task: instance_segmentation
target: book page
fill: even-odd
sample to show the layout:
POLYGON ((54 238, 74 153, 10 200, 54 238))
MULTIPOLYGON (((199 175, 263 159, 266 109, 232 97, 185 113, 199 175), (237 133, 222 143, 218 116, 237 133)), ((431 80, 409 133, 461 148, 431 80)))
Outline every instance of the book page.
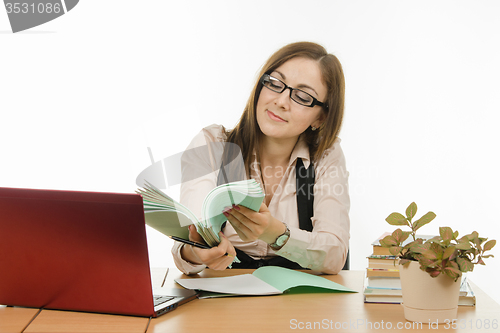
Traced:
POLYGON ((266 295, 281 294, 281 291, 261 280, 255 276, 250 274, 241 275, 217 278, 194 278, 176 279, 175 282, 188 289, 193 289, 227 294, 248 295, 266 295))
POLYGON ((222 211, 225 207, 229 207, 233 204, 244 206, 255 211, 258 211, 264 198, 264 195, 261 188, 255 180, 247 180, 243 181, 220 185, 208 194, 203 204, 202 211, 202 223, 204 223, 206 228, 211 228, 214 234, 217 235, 220 230, 222 225, 228 219, 223 215, 222 211))
POLYGON ((189 239, 189 233, 188 226, 193 223, 189 218, 179 212, 175 211, 155 211, 153 212, 149 212, 145 214, 145 220, 147 225, 167 236, 176 236, 185 239, 189 239))

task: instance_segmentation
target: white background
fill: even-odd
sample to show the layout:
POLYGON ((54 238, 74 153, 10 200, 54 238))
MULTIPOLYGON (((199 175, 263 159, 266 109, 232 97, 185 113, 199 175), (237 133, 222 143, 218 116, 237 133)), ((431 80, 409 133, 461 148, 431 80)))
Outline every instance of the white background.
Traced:
MULTIPOLYGON (((136 176, 151 163, 146 147, 151 147, 156 161, 181 151, 202 127, 216 122, 232 128, 238 120, 260 67, 271 53, 287 43, 304 40, 319 42, 340 59, 346 76, 346 114, 341 136, 350 174, 351 208, 351 269, 362 270, 366 268, 372 240, 384 232, 394 230, 383 219, 393 211, 402 212, 414 200, 420 208, 417 217, 430 210, 439 215, 434 222, 422 229, 422 233, 438 233, 438 226, 449 226, 463 234, 477 230, 482 236, 500 240, 498 205, 500 180, 498 155, 500 112, 500 47, 498 42, 500 3, 496 1, 208 1, 132 1, 118 0, 96 1, 82 0, 73 10, 56 20, 22 33, 12 34, 6 13, 0 9, 0 186, 121 192, 134 192, 136 176)), ((500 244, 485 267, 478 267, 468 277, 500 302, 498 284, 500 244)), ((148 229, 152 266, 172 265, 169 238, 148 229)), ((179 188, 169 188, 169 192, 175 196, 179 188)))

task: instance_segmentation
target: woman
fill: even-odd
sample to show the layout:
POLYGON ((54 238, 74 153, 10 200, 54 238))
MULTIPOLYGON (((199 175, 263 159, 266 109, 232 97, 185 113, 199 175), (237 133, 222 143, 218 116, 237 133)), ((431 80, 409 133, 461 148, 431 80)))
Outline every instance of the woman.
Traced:
MULTIPOLYGON (((258 213, 242 206, 228 207, 223 211, 229 222, 220 234, 221 242, 219 246, 207 250, 176 242, 172 250, 177 267, 186 274, 198 273, 206 267, 217 270, 223 270, 232 264, 235 255, 248 257, 252 260, 266 260, 276 258, 285 258, 301 267, 328 274, 337 274, 342 268, 347 256, 349 236, 349 199, 344 156, 340 147, 338 135, 343 117, 345 84, 341 65, 336 57, 330 54, 320 45, 308 42, 288 44, 273 54, 263 67, 239 122, 233 130, 226 131, 222 126, 213 125, 206 128, 193 140, 190 147, 219 142, 235 143, 241 150, 246 176, 259 182, 265 193, 265 198, 258 213), (313 166, 315 175, 313 213, 311 219, 312 231, 300 230, 296 194, 296 177, 295 166, 300 162, 308 169, 313 166)), ((201 203, 206 193, 217 185, 216 163, 184 159, 183 172, 191 165, 204 164, 215 172, 207 176, 198 178, 183 184, 181 191, 181 202, 199 214, 201 210, 201 203)), ((192 241, 204 242, 192 225, 189 236, 192 241)))

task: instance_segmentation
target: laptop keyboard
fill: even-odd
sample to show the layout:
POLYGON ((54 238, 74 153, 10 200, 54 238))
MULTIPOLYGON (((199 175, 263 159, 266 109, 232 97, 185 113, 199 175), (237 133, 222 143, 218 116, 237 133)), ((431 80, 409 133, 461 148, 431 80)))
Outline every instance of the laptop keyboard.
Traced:
POLYGON ((175 297, 172 296, 153 296, 154 302, 154 306, 157 306, 162 304, 168 301, 169 301, 175 297))

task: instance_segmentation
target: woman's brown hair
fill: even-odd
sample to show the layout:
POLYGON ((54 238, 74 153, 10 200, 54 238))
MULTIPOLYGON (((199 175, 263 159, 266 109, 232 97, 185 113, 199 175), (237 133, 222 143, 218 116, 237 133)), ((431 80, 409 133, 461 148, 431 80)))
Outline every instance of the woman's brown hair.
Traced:
POLYGON ((323 110, 326 116, 325 120, 318 130, 314 131, 309 127, 304 133, 305 140, 309 147, 309 151, 313 161, 319 160, 325 150, 331 146, 337 138, 342 123, 344 107, 345 81, 341 64, 335 56, 327 53, 324 47, 318 44, 310 42, 298 42, 284 46, 273 54, 267 61, 262 68, 240 120, 234 129, 226 131, 227 142, 235 143, 240 147, 244 160, 247 176, 249 176, 253 150, 257 152, 259 158, 259 138, 262 134, 256 119, 256 105, 263 86, 260 82, 260 77, 265 73, 269 74, 289 60, 296 57, 308 58, 318 62, 324 83, 327 88, 327 94, 323 110))

